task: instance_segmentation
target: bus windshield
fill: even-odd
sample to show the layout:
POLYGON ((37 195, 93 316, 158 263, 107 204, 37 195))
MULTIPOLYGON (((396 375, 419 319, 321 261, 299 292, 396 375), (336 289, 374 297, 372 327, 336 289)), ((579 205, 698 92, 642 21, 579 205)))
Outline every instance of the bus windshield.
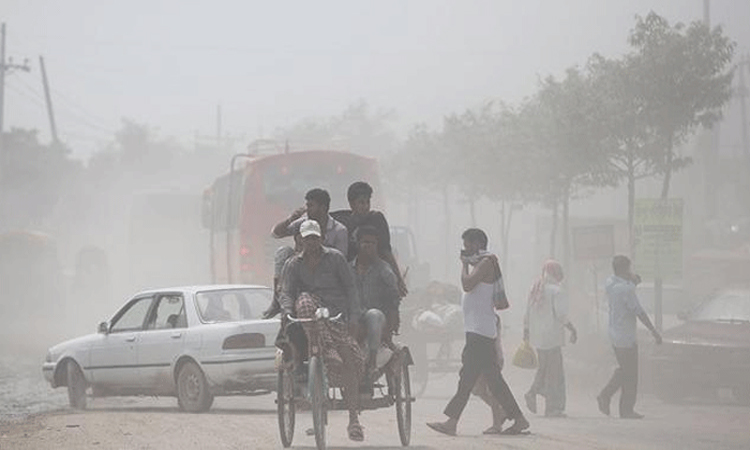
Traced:
POLYGON ((340 161, 328 161, 322 158, 318 161, 304 161, 292 159, 286 159, 272 162, 266 165, 262 173, 262 185, 265 201, 292 210, 304 202, 305 193, 312 188, 321 188, 327 190, 331 196, 331 210, 347 208, 346 191, 348 187, 352 182, 371 178, 370 168, 358 160, 344 162, 340 161))

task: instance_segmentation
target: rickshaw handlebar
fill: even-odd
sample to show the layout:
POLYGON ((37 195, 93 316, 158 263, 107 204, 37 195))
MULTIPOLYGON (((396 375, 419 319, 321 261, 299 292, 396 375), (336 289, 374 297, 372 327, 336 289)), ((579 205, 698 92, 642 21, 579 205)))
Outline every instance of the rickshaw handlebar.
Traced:
POLYGON ((341 319, 344 314, 341 312, 335 316, 331 317, 321 316, 322 317, 302 318, 297 318, 293 317, 288 313, 286 316, 290 323, 307 323, 314 322, 320 320, 337 321, 341 319))

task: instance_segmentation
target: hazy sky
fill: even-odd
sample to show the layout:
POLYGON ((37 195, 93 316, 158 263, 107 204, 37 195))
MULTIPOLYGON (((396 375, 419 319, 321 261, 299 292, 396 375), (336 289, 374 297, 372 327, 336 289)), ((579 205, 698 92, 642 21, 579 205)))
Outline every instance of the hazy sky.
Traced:
MULTIPOLYGON (((161 135, 176 137, 186 145, 192 145, 194 134, 215 135, 217 103, 223 106, 223 131, 252 139, 303 118, 336 114, 354 101, 364 98, 372 107, 396 110, 400 132, 418 121, 438 125, 441 117, 494 98, 513 102, 533 93, 538 76, 561 73, 566 67, 584 62, 593 51, 612 57, 626 51, 626 37, 636 14, 646 15, 652 9, 673 22, 699 20, 703 14, 703 0, 545 0, 445 1, 441 0, 315 1, 219 1, 153 0, 108 1, 1 0, 0 18, 7 26, 6 55, 19 62, 28 57, 32 72, 13 72, 6 77, 5 130, 13 126, 39 129, 43 142, 50 138, 37 57, 44 55, 50 81, 59 134, 82 157, 111 139, 124 116, 159 128, 161 135)), ((712 24, 722 24, 743 53, 750 50, 750 2, 743 0, 711 0, 712 24)))

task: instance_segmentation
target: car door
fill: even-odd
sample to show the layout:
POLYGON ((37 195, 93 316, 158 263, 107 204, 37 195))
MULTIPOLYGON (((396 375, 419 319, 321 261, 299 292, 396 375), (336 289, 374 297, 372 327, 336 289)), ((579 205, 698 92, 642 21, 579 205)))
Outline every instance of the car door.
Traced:
POLYGON ((133 299, 117 312, 109 324, 107 332, 103 338, 92 346, 90 356, 90 369, 95 384, 108 390, 119 392, 128 392, 136 389, 140 384, 139 380, 140 374, 137 359, 137 345, 153 300, 153 296, 141 296, 133 299))
POLYGON ((145 329, 141 334, 138 344, 137 358, 141 376, 141 380, 147 390, 156 393, 169 393, 174 391, 174 378, 171 366, 182 352, 187 329, 187 322, 184 298, 181 293, 164 293, 156 296, 153 307, 148 318, 145 329))

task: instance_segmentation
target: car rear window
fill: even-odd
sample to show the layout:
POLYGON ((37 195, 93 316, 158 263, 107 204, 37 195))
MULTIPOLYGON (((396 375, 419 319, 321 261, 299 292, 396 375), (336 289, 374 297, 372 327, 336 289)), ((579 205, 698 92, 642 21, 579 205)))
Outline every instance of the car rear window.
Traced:
POLYGON ((272 290, 265 288, 256 288, 252 289, 231 289, 199 292, 196 297, 197 306, 202 321, 208 323, 229 322, 261 319, 262 313, 271 303, 272 297, 272 290))
POLYGON ((750 321, 750 292, 734 292, 730 293, 724 293, 700 306, 691 317, 692 320, 701 321, 750 321))

